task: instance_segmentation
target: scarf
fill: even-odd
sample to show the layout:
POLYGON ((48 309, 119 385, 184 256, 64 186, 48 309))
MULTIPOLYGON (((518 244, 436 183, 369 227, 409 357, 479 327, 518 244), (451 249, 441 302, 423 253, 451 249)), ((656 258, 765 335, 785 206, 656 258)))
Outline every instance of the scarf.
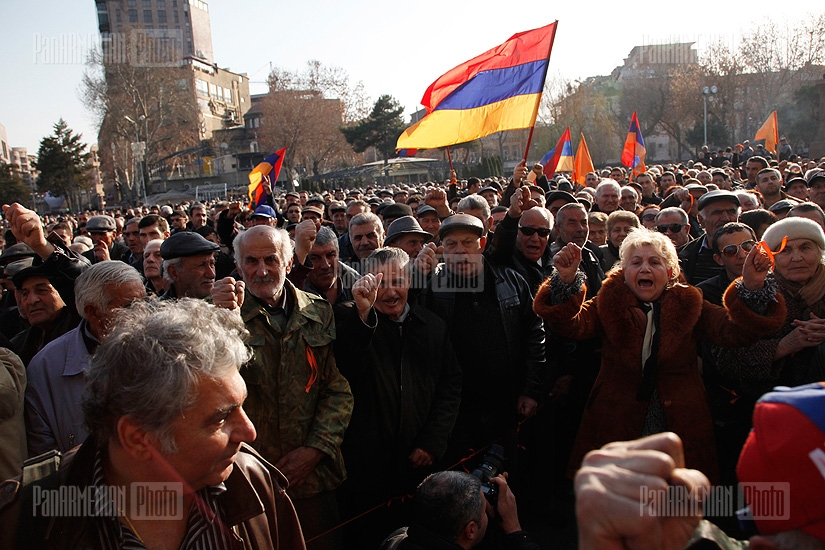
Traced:
POLYGON ((825 268, 821 263, 817 268, 812 278, 804 283, 800 283, 789 281, 776 271, 774 273, 779 285, 791 296, 795 298, 801 298, 808 306, 806 312, 810 311, 820 318, 825 316, 825 283, 825 268))

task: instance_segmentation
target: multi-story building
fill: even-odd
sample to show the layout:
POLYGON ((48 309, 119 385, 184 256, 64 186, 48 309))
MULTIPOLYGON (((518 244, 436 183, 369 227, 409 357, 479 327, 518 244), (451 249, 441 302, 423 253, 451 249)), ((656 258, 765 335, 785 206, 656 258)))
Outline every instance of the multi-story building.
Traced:
MULTIPOLYGON (((153 180, 165 180, 187 172, 203 177, 211 174, 211 164, 205 161, 214 154, 209 147, 214 132, 244 125, 244 115, 250 109, 249 80, 247 76, 221 68, 216 64, 213 50, 208 4, 200 0, 95 0, 102 45, 102 61, 107 68, 114 63, 126 63, 137 68, 148 82, 154 73, 179 90, 174 93, 187 97, 198 116, 180 116, 187 122, 165 131, 177 131, 176 135, 163 140, 163 129, 152 128, 152 124, 160 124, 161 117, 145 107, 143 112, 130 112, 128 120, 133 121, 137 141, 142 141, 151 134, 156 142, 181 143, 181 150, 155 150, 152 139, 148 139, 145 159, 118 162, 136 173, 142 162, 151 165, 146 174, 153 180), (180 75, 169 76, 169 68, 182 71, 180 75), (200 145, 192 147, 195 136, 200 145), (192 136, 182 141, 178 136, 192 136)), ((109 158, 112 139, 124 139, 126 135, 113 136, 112 130, 123 126, 124 113, 119 113, 117 122, 102 125, 99 138, 101 155, 109 158)), ((101 158, 105 196, 113 198, 117 195, 114 182, 113 163, 106 158, 101 158)), ((122 72, 106 70, 107 80, 122 72)), ((178 104, 176 113, 186 113, 186 109, 178 104)), ((129 143, 119 148, 129 152, 129 143)))
POLYGON ((32 185, 35 179, 33 164, 35 161, 36 157, 28 155, 26 147, 13 147, 11 150, 11 159, 10 163, 19 177, 20 177, 24 184, 31 188, 32 185))
POLYGON ((11 152, 7 141, 6 130, 4 126, 0 123, 0 163, 10 164, 10 154, 11 152))

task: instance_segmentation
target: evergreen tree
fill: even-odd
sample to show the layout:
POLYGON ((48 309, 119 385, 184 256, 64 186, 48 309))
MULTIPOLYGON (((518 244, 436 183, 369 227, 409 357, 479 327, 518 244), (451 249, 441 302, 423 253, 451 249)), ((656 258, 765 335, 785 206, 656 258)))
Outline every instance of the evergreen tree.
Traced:
POLYGON ((31 190, 23 183, 21 178, 15 173, 13 167, 4 163, 0 163, 0 204, 10 204, 17 202, 26 205, 30 204, 31 198, 31 190))
POLYGON ((91 154, 86 151, 87 145, 81 141, 82 136, 73 132, 62 118, 54 126, 54 134, 41 139, 36 167, 41 172, 37 182, 39 190, 49 192, 54 196, 62 196, 66 198, 73 209, 77 209, 79 205, 79 192, 84 189, 88 179, 86 162, 91 154))
POLYGON ((341 129, 348 143, 352 146, 354 151, 358 153, 364 152, 368 147, 375 147, 382 159, 386 160, 395 156, 395 149, 398 138, 405 129, 405 125, 402 118, 403 108, 391 95, 382 95, 376 102, 369 116, 352 126, 346 127, 341 129))

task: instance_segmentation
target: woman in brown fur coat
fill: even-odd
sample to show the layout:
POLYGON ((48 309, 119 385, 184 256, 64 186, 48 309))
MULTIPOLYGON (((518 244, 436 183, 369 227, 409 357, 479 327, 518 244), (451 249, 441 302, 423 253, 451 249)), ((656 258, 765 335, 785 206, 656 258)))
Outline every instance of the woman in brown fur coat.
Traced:
POLYGON ((782 324, 785 314, 784 302, 771 279, 765 284, 771 261, 761 247, 754 247, 747 258, 742 278, 731 285, 725 294, 726 309, 704 301, 699 290, 679 282, 680 271, 676 251, 668 237, 641 228, 632 232, 620 246, 621 268, 611 272, 596 297, 585 302, 584 278, 578 268, 582 250, 572 242, 554 256, 555 274, 538 289, 533 309, 545 320, 547 329, 563 337, 580 340, 600 336, 602 340, 602 359, 600 372, 589 398, 571 458, 571 472, 575 471, 586 453, 613 441, 635 439, 642 436, 669 430, 677 433, 684 442, 687 467, 702 470, 712 481, 718 472, 710 411, 697 363, 697 340, 707 339, 717 345, 743 346, 775 330, 782 324))

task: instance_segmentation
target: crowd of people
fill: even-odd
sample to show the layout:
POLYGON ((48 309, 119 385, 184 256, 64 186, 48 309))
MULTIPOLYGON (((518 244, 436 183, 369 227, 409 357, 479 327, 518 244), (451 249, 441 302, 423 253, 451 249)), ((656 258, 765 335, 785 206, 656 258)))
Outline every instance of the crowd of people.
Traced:
MULTIPOLYGON (((42 216, 18 204, 4 206, 0 351, 3 413, 0 426, 0 507, 0 546, 134 548, 470 548, 480 544, 537 549, 540 537, 521 528, 578 517, 579 539, 588 548, 612 548, 609 541, 650 536, 643 518, 603 521, 623 506, 616 479, 636 489, 640 478, 695 488, 743 481, 743 458, 755 435, 754 411, 769 408, 763 396, 776 386, 803 386, 825 380, 825 165, 789 154, 778 161, 739 149, 680 165, 659 165, 631 175, 621 166, 587 174, 584 186, 521 162, 510 177, 364 188, 286 192, 265 179, 263 200, 251 207, 234 200, 42 216), (35 513, 40 492, 70 485, 80 490, 177 482, 184 513, 162 522, 141 513, 133 494, 107 515, 104 497, 95 500, 98 513, 82 519, 35 513)), ((735 517, 723 516, 710 528, 694 516, 681 523, 666 547, 680 548, 706 535, 724 547, 745 536, 735 517)), ((823 544, 825 509, 821 501, 782 529, 800 529, 823 544)), ((747 469, 747 482, 790 482, 769 469, 747 469)), ((815 412, 799 404, 793 401, 825 433, 821 392, 814 392, 815 412)), ((762 421, 760 441, 773 436, 777 425, 762 421)), ((825 460, 819 459, 820 486, 825 482, 825 460)))

